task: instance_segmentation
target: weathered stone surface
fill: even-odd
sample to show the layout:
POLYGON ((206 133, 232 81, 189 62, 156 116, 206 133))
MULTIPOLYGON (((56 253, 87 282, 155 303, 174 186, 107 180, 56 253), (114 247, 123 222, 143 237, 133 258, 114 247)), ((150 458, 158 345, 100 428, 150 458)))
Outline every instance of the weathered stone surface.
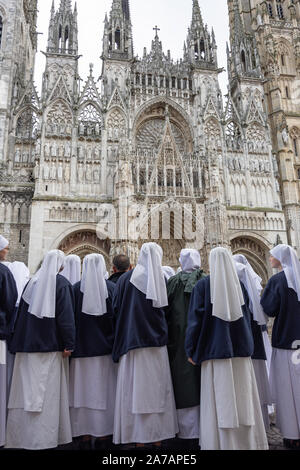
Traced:
MULTIPOLYGON (((205 268, 211 247, 222 244, 246 255, 265 282, 272 273, 267 262, 269 248, 279 242, 288 242, 300 248, 297 169, 295 152, 299 141, 299 108, 291 110, 292 100, 282 99, 278 90, 284 91, 284 70, 279 70, 281 78, 265 64, 271 62, 278 27, 257 9, 250 12, 244 4, 242 15, 238 8, 240 2, 229 0, 231 43, 228 51, 230 92, 224 103, 218 81, 217 47, 214 32, 210 33, 204 23, 198 2, 194 2, 191 26, 188 32, 182 60, 176 62, 164 49, 156 27, 150 50, 134 60, 132 27, 127 2, 112 10, 105 22, 102 57, 103 69, 100 85, 96 82, 92 63, 86 83, 79 88, 78 57, 79 53, 77 15, 70 2, 65 2, 56 10, 51 8, 45 70, 41 97, 37 93, 31 80, 36 48, 36 0, 0 0, 0 13, 4 19, 3 39, 0 51, 0 192, 0 228, 11 241, 11 258, 28 258, 31 271, 35 270, 46 250, 58 247, 73 234, 95 232, 100 221, 102 231, 107 216, 109 251, 102 251, 108 262, 115 253, 125 249, 135 263, 141 240, 154 239, 165 249, 164 263, 178 267, 178 250, 185 246, 194 246, 201 251, 205 268), (21 221, 16 214, 20 211, 26 219, 21 221), (17 28, 16 17, 23 26, 17 28), (17 199, 23 191, 23 201, 17 199), (196 234, 192 240, 190 231, 196 234)), ((296 4, 292 30, 289 21, 281 22, 284 32, 279 49, 289 62, 285 67, 294 73, 298 66, 292 48, 285 52, 284 45, 292 33, 295 41, 299 38, 299 4, 296 4)), ((288 86, 292 87, 297 75, 291 74, 288 86)), ((96 243, 88 249, 98 250, 96 243)))

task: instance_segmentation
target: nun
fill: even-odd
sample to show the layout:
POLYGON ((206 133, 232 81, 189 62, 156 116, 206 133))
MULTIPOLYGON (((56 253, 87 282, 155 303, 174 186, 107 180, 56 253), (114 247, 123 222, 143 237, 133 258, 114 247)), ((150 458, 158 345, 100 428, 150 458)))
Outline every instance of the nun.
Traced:
POLYGON ((117 365, 113 362, 111 357, 114 339, 114 322, 112 306, 112 301, 115 284, 108 280, 105 280, 106 268, 104 257, 99 254, 92 254, 85 257, 83 264, 82 280, 74 286, 75 301, 76 347, 72 355, 70 366, 70 412, 73 437, 85 436, 79 447, 86 450, 91 447, 91 436, 102 439, 97 439, 95 445, 97 449, 101 448, 113 433, 115 400, 117 376, 117 365))
POLYGON ((191 363, 201 365, 200 426, 200 437, 199 442, 202 450, 261 450, 268 449, 268 443, 261 410, 253 366, 251 358, 254 351, 254 344, 249 317, 250 313, 245 305, 244 294, 247 295, 238 278, 233 258, 228 250, 220 247, 212 250, 209 257, 210 275, 200 280, 193 289, 188 316, 188 324, 186 336, 186 353, 191 363))
MULTIPOLYGON (((245 256, 241 254, 236 254, 238 255, 234 255, 234 260, 246 266, 249 270, 251 276, 255 283, 259 298, 260 298, 263 290, 262 283, 262 279, 254 270, 249 262, 245 256)), ((267 327, 268 319, 265 314, 266 322, 260 327, 262 328, 264 345, 267 359, 267 365, 268 379, 270 376, 270 368, 271 364, 272 348, 268 332, 268 325, 267 327)), ((273 405, 268 406, 268 410, 269 414, 274 414, 274 409, 273 405)))
MULTIPOLYGON (((176 404, 179 429, 178 438, 188 440, 199 439, 200 389, 200 367, 195 367, 187 361, 185 349, 185 342, 189 305, 192 291, 197 282, 205 276, 204 272, 201 268, 201 259, 199 251, 192 249, 182 249, 179 260, 182 270, 168 281, 167 288, 169 306, 165 308, 169 334, 168 350, 173 384, 176 404)), ((193 443, 187 442, 187 446, 193 443)))
POLYGON ((4 265, 9 249, 9 243, 7 239, 0 235, 0 447, 5 446, 7 404, 7 377, 8 373, 7 360, 7 340, 9 339, 10 331, 10 325, 12 321, 18 296, 16 284, 13 276, 8 267, 4 265))
POLYGON ((280 270, 269 281, 262 296, 261 304, 265 313, 270 317, 275 318, 272 333, 272 354, 270 376, 270 382, 273 400, 276 408, 276 424, 284 438, 284 444, 287 448, 300 449, 300 375, 299 354, 294 350, 300 347, 300 263, 296 251, 288 245, 280 244, 270 251, 270 261, 272 268, 280 270))
POLYGON ((22 262, 15 261, 11 263, 7 263, 7 266, 13 275, 15 280, 18 293, 18 297, 12 318, 9 325, 9 336, 7 342, 8 349, 7 352, 7 396, 9 396, 13 369, 14 361, 15 356, 10 353, 10 343, 13 334, 18 308, 23 291, 30 278, 30 272, 27 266, 22 262))
POLYGON ((177 417, 167 349, 168 337, 168 331, 164 308, 168 305, 167 291, 162 268, 163 250, 155 243, 147 243, 142 246, 136 268, 132 271, 125 274, 119 279, 115 291, 113 302, 113 307, 116 320, 116 331, 113 349, 113 360, 119 364, 118 371, 113 441, 116 444, 136 444, 141 445, 152 444, 159 446, 161 441, 174 438, 178 431, 177 417))
POLYGON ((61 275, 65 277, 73 286, 81 280, 81 260, 79 256, 75 255, 67 255, 65 259, 64 268, 61 273, 61 275))
POLYGON ((167 281, 176 274, 174 269, 172 267, 168 266, 163 266, 162 268, 165 280, 167 281))
POLYGON ((53 250, 46 255, 40 269, 27 285, 21 298, 13 336, 10 346, 10 351, 16 355, 8 406, 7 433, 6 448, 38 450, 48 449, 72 442, 72 437, 69 411, 68 382, 68 374, 69 358, 75 346, 74 298, 71 284, 68 280, 59 274, 63 267, 65 257, 62 251, 53 250))
POLYGON ((246 290, 247 294, 246 302, 251 314, 250 323, 254 341, 254 352, 252 356, 252 360, 255 373, 260 400, 266 431, 270 431, 270 425, 268 407, 272 405, 272 401, 267 368, 267 359, 263 337, 262 326, 266 326, 266 318, 260 303, 260 297, 251 271, 246 265, 235 261, 238 276, 240 281, 246 290))

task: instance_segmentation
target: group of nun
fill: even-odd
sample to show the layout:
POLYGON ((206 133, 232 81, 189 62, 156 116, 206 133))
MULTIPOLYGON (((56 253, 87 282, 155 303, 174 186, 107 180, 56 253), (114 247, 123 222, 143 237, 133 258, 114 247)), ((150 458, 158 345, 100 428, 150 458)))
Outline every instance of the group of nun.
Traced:
POLYGON ((279 271, 269 281, 262 295, 262 281, 243 255, 232 256, 229 250, 221 247, 211 250, 209 261, 210 276, 203 273, 199 251, 192 249, 182 249, 177 275, 171 268, 162 266, 163 250, 155 243, 147 243, 142 246, 136 267, 117 274, 115 282, 109 281, 104 257, 98 253, 85 256, 82 267, 78 256, 65 256, 59 249, 48 252, 36 274, 29 281, 29 271, 23 266, 6 263, 9 241, 0 235, 0 445, 7 448, 37 450, 56 448, 77 438, 89 448, 92 437, 99 449, 108 442, 129 448, 151 446, 158 448, 166 441, 176 438, 186 442, 197 439, 202 450, 268 450, 269 413, 275 404, 277 424, 288 448, 298 448, 300 441, 300 365, 295 360, 295 346, 300 339, 300 263, 294 248, 280 244, 271 251, 271 266, 279 271), (274 318, 271 348, 266 326, 269 317, 274 318))

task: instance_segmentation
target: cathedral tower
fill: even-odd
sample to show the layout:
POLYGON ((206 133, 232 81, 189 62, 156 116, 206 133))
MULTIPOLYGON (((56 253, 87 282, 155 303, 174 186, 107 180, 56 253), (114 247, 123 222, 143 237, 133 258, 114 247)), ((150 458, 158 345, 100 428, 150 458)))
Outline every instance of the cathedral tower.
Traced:
MULTIPOLYGON (((268 120, 271 130, 272 144, 279 168, 281 184, 281 198, 286 218, 288 233, 288 242, 300 251, 300 99, 299 90, 300 68, 300 0, 271 0, 267 1, 255 0, 239 0, 238 5, 246 31, 255 36, 258 48, 258 53, 264 81, 265 102, 268 120)), ((234 21, 231 13, 231 30, 233 31, 234 21)), ((229 10, 232 11, 232 1, 229 0, 229 10)))
POLYGON ((30 225, 30 210, 34 187, 32 179, 32 159, 34 159, 34 143, 33 136, 35 125, 31 104, 31 97, 36 92, 32 88, 32 82, 37 44, 36 22, 37 18, 37 0, 0 0, 0 230, 10 241, 11 251, 14 259, 27 262, 30 225), (18 158, 21 154, 18 148, 22 146, 24 162, 18 158))
POLYGON ((76 2, 73 12, 72 7, 71 0, 60 0, 60 5, 57 11, 55 11, 55 5, 53 0, 50 16, 47 49, 45 53, 46 57, 46 67, 43 79, 42 100, 45 102, 52 98, 54 88, 60 88, 63 86, 67 88, 73 99, 77 95, 78 63, 78 35, 77 12, 77 7, 76 2))
POLYGON ((132 29, 129 4, 129 0, 113 0, 113 2, 110 14, 110 19, 105 18, 105 26, 103 44, 103 58, 111 58, 129 60, 133 58, 133 52, 132 29))
MULTIPOLYGON (((231 39, 228 48, 229 90, 225 107, 219 83, 219 74, 225 71, 218 66, 215 33, 204 23, 198 0, 190 0, 191 22, 184 44, 183 56, 176 61, 163 46, 157 25, 149 50, 145 46, 141 57, 134 55, 129 0, 111 0, 111 11, 105 18, 102 54, 102 74, 99 81, 91 63, 85 83, 78 75, 78 41, 77 8, 74 0, 57 0, 52 3, 41 98, 37 94, 33 81, 34 53, 36 49, 36 0, 0 0, 0 137, 2 166, 0 170, 0 229, 11 241, 11 257, 28 262, 31 272, 35 271, 46 251, 57 248, 68 254, 102 253, 109 269, 113 256, 120 252, 128 253, 134 265, 142 241, 156 240, 164 250, 164 263, 177 268, 180 248, 193 247, 201 251, 206 269, 210 248, 220 245, 231 247, 233 253, 244 253, 265 282, 269 276, 267 259, 270 248, 279 241, 287 242, 285 220, 280 202, 277 160, 273 158, 269 122, 273 131, 273 146, 281 162, 282 184, 288 220, 298 221, 296 197, 298 160, 297 95, 293 87, 299 72, 298 51, 299 0, 293 2, 285 9, 287 2, 266 2, 251 0, 228 0, 230 17, 231 39), (291 20, 284 20, 287 10, 291 20), (280 117, 280 128, 274 131, 280 117), (285 97, 290 92, 293 99, 285 97)), ((295 230, 290 223, 290 236, 297 247, 295 230)))
POLYGON ((187 45, 187 53, 191 62, 193 65, 204 68, 206 64, 217 66, 217 48, 215 38, 214 31, 210 34, 206 25, 204 25, 201 12, 199 5, 198 0, 193 0, 193 9, 191 26, 188 32, 187 45))
POLYGON ((13 107, 21 97, 25 90, 28 81, 33 73, 37 43, 36 27, 37 13, 37 0, 0 0, 0 165, 9 159, 10 152, 8 136, 12 125, 11 115, 13 107))

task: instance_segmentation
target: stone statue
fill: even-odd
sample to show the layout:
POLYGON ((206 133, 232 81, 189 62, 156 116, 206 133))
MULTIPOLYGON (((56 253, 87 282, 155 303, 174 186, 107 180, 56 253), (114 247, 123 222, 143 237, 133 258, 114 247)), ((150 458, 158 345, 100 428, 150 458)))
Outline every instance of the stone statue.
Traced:
POLYGON ((277 160, 275 155, 273 155, 273 168, 275 173, 278 173, 278 165, 277 160))
POLYGON ((52 147, 51 145, 51 155, 52 157, 56 157, 56 143, 53 143, 52 147))
POLYGON ((70 179, 70 168, 68 164, 67 164, 65 168, 64 177, 64 181, 67 183, 69 183, 70 179))
POLYGON ((49 167, 47 163, 45 163, 43 169, 43 171, 44 179, 47 180, 49 179, 49 174, 50 172, 49 167))
POLYGON ((57 176, 59 181, 62 181, 63 177, 63 170, 62 165, 59 165, 57 172, 57 176))
POLYGON ((17 149, 15 155, 15 162, 20 162, 21 158, 21 154, 20 149, 17 149))
POLYGON ((78 170, 78 180, 79 182, 83 182, 84 178, 84 170, 82 165, 79 165, 78 170))
POLYGON ((282 131, 282 140, 285 146, 287 146, 289 142, 289 136, 287 130, 287 128, 284 128, 282 131))
POLYGON ((52 164, 51 171, 51 179, 54 180, 56 179, 57 171, 55 163, 53 166, 52 164))
POLYGON ((215 168, 212 173, 212 180, 211 178, 212 186, 214 187, 218 187, 219 183, 219 173, 217 169, 215 168))
POLYGON ((129 162, 125 161, 126 162, 121 162, 118 173, 118 182, 123 181, 128 182, 126 183, 132 184, 132 173, 129 162))
POLYGON ((257 17, 257 22, 258 26, 262 25, 262 18, 260 14, 258 14, 257 17))
POLYGON ((88 164, 86 171, 86 179, 89 183, 92 179, 92 172, 90 167, 88 164))
POLYGON ((36 163, 33 171, 33 175, 35 180, 39 178, 39 172, 40 168, 38 163, 36 163))
POLYGON ((82 146, 80 146, 79 149, 79 158, 82 159, 84 158, 84 150, 82 146))
POLYGON ((94 172, 94 180, 96 183, 99 182, 99 172, 100 171, 96 170, 94 172))

